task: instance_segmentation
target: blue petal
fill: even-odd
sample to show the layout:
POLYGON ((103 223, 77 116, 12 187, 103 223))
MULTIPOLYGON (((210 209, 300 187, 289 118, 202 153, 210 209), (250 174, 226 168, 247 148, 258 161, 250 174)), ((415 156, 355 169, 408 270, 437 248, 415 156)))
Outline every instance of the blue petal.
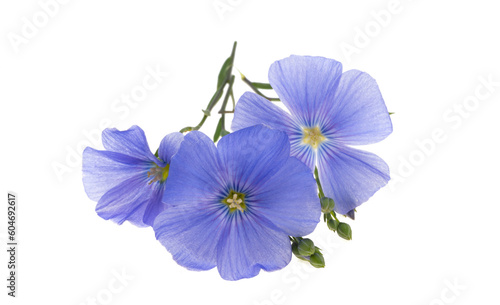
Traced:
POLYGON ((232 124, 232 129, 236 131, 241 129, 259 124, 263 124, 277 130, 285 131, 289 138, 291 145, 291 155, 296 157, 306 164, 312 169, 315 167, 316 155, 310 145, 302 145, 302 139, 303 137, 301 127, 294 121, 290 115, 271 102, 256 94, 251 92, 247 92, 241 97, 236 106, 234 117, 232 124))
POLYGON ((220 200, 219 196, 222 191, 227 188, 227 180, 222 172, 215 145, 212 140, 202 133, 197 131, 192 131, 185 136, 178 151, 172 159, 169 170, 169 175, 166 181, 166 188, 163 197, 163 202, 169 205, 174 205, 181 204, 186 205, 191 204, 195 205, 201 202, 211 202, 220 200))
POLYGON ((305 164, 312 170, 314 170, 316 165, 316 151, 309 145, 302 143, 302 135, 298 136, 293 135, 290 139, 291 145, 291 156, 295 157, 305 164))
POLYGON ((120 131, 115 128, 108 128, 103 131, 102 136, 103 144, 106 150, 117 152, 137 158, 137 159, 148 160, 156 163, 160 166, 164 166, 150 151, 144 131, 139 127, 134 125, 129 129, 125 131, 120 131))
POLYGON ((261 269, 268 271, 274 271, 285 267, 291 261, 291 245, 288 236, 282 232, 272 229, 270 224, 266 223, 264 219, 257 219, 254 215, 238 213, 234 213, 225 227, 217 248, 217 268, 222 278, 228 280, 236 280, 253 277, 257 275, 261 269))
POLYGON ((115 152, 101 151, 88 147, 83 151, 82 166, 83 180, 84 188, 88 196, 92 200, 97 201, 109 190, 126 180, 139 173, 146 172, 152 163, 115 152))
POLYGON ((236 191, 243 192, 249 192, 261 185, 265 184, 286 162, 289 158, 290 150, 289 140, 285 132, 270 129, 262 125, 256 125, 256 126, 245 128, 225 136, 219 141, 218 148, 219 155, 230 183, 229 187, 236 191))
POLYGON ((295 158, 289 158, 288 162, 265 184, 259 190, 259 192, 249 199, 247 205, 252 212, 266 218, 272 223, 286 234, 292 236, 304 236, 313 232, 320 219, 321 213, 321 205, 317 193, 317 186, 312 171, 304 164, 295 158))
POLYGON ((104 219, 113 221, 121 225, 126 220, 137 226, 143 227, 147 225, 143 221, 144 213, 150 200, 153 191, 150 185, 148 185, 147 176, 144 174, 139 174, 122 182, 104 194, 98 202, 96 209, 97 214, 104 219))
POLYGON ((324 110, 330 119, 327 124, 329 130, 326 135, 341 141, 346 144, 360 145, 379 142, 388 136, 392 131, 392 123, 388 111, 376 82, 373 78, 366 73, 355 70, 351 70, 342 74, 339 85, 334 99, 329 104, 329 109, 324 110))
POLYGON ((176 154, 184 137, 182 133, 178 132, 174 132, 169 134, 164 137, 160 144, 158 151, 158 155, 162 160, 168 164, 171 162, 171 158, 176 154))
POLYGON ((330 142, 325 142, 320 147, 318 153, 318 163, 319 177, 322 184, 325 195, 335 200, 335 211, 344 215, 369 199, 372 195, 389 181, 389 169, 386 163, 376 155, 341 145, 335 145, 330 142))
POLYGON ((149 199, 146 205, 146 209, 144 210, 143 223, 149 226, 153 226, 154 221, 157 216, 166 209, 166 205, 162 201, 163 194, 164 192, 165 184, 157 182, 152 184, 152 191, 149 199))
POLYGON ((245 92, 240 98, 236 106, 234 116, 231 127, 234 131, 260 124, 268 125, 271 128, 281 130, 287 132, 292 129, 294 124, 290 115, 271 102, 256 94, 251 92, 245 92))
POLYGON ((269 71, 269 80, 271 85, 287 108, 291 111, 292 115, 298 118, 302 126, 314 126, 322 123, 325 118, 325 113, 323 109, 325 102, 333 99, 342 71, 342 67, 341 63, 334 60, 321 57, 299 56, 292 56, 278 61, 272 64, 269 71))
POLYGON ((227 208, 221 204, 215 205, 200 206, 192 205, 180 205, 169 207, 163 212, 157 216, 153 226, 156 237, 161 243, 172 255, 174 260, 179 264, 191 270, 207 270, 215 267, 217 261, 216 256, 217 255, 216 248, 221 233, 221 229, 225 226, 225 215, 227 208))

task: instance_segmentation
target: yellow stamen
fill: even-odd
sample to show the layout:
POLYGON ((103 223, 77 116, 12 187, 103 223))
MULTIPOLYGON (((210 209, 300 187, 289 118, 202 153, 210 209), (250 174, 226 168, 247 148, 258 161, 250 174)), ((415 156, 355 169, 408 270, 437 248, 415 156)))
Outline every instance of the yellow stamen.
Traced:
POLYGON ((230 210, 230 212, 233 212, 237 210, 241 212, 243 212, 246 210, 246 206, 244 200, 245 195, 240 193, 235 192, 231 190, 229 194, 222 202, 228 205, 228 207, 230 210))
POLYGON ((163 183, 167 179, 169 171, 169 164, 168 164, 164 167, 160 167, 157 165, 153 166, 147 174, 148 178, 152 178, 152 180, 147 184, 151 184, 158 181, 163 183))
POLYGON ((325 141, 326 137, 321 133, 319 126, 314 126, 316 127, 303 128, 303 136, 302 143, 312 146, 315 149, 317 149, 321 143, 325 141))

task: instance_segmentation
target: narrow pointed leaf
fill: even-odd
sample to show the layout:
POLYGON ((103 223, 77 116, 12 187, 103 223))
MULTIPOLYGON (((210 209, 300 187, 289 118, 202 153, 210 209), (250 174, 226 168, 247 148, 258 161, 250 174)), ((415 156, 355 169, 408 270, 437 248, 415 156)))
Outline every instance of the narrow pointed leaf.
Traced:
POLYGON ((273 89, 270 84, 266 83, 252 82, 252 84, 255 88, 267 90, 271 90, 273 89))
POLYGON ((228 79, 228 72, 229 72, 232 65, 232 56, 228 57, 221 68, 220 73, 219 71, 218 79, 217 88, 220 88, 223 83, 228 79))
POLYGON ((215 144, 219 138, 221 134, 223 119, 223 117, 222 116, 219 120, 218 125, 217 125, 213 140, 215 144))

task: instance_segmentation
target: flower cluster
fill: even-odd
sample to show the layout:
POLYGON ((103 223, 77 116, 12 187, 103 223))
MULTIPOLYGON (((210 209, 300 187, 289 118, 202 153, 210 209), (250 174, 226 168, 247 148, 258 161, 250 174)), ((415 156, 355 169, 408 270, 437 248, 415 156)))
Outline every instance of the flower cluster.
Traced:
POLYGON ((316 267, 323 267, 325 263, 320 249, 306 236, 314 231, 322 215, 329 228, 345 239, 352 238, 350 226, 337 218, 337 213, 354 218, 354 210, 389 181, 389 170, 384 161, 375 155, 349 146, 373 143, 382 140, 393 131, 390 117, 375 80, 365 73, 353 70, 342 73, 342 65, 334 60, 320 57, 294 56, 275 62, 269 70, 269 84, 253 83, 242 77, 256 93, 243 93, 235 107, 231 134, 224 129, 225 108, 232 91, 234 78, 231 74, 235 49, 220 71, 217 91, 207 109, 202 124, 223 92, 225 85, 229 87, 221 110, 222 116, 213 140, 198 130, 202 125, 166 135, 155 154, 150 150, 143 130, 136 126, 124 131, 106 129, 103 133, 104 152, 87 147, 83 155, 83 184, 88 197, 97 202, 96 211, 99 216, 121 224, 126 221, 138 226, 152 227, 158 240, 170 253, 177 263, 191 270, 207 270, 216 267, 224 280, 235 280, 257 276, 261 269, 271 271, 283 268, 290 262, 292 254, 316 267), (273 88, 287 111, 277 105, 259 91, 273 88))

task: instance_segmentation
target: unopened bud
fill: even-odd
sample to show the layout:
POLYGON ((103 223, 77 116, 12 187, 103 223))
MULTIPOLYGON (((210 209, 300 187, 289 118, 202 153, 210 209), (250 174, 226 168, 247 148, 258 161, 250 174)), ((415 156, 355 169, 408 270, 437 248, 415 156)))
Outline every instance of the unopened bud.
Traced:
POLYGON ((354 209, 350 211, 345 215, 348 217, 352 219, 353 220, 355 220, 355 211, 354 209))
POLYGON ((313 241, 307 238, 305 238, 300 241, 298 245, 298 253, 303 256, 309 256, 315 253, 315 247, 313 241))
POLYGON ((344 223, 340 222, 337 228, 337 233, 340 237, 345 239, 347 240, 351 240, 352 238, 352 232, 351 227, 346 223, 344 223))
POLYGON ((292 242, 292 253, 298 258, 302 260, 306 260, 307 262, 307 258, 303 257, 305 256, 300 255, 300 253, 298 251, 298 244, 294 242, 293 244, 292 242))
POLYGON ((310 263, 313 267, 318 268, 324 268, 325 264, 325 263, 323 255, 319 252, 315 252, 314 254, 310 256, 310 263))
POLYGON ((327 225, 330 230, 335 231, 336 231, 338 226, 340 222, 338 220, 334 219, 330 219, 327 221, 327 225))
POLYGON ((335 206, 333 199, 325 197, 324 196, 321 200, 321 206, 322 212, 326 214, 326 213, 330 213, 334 208, 334 204, 335 206))

